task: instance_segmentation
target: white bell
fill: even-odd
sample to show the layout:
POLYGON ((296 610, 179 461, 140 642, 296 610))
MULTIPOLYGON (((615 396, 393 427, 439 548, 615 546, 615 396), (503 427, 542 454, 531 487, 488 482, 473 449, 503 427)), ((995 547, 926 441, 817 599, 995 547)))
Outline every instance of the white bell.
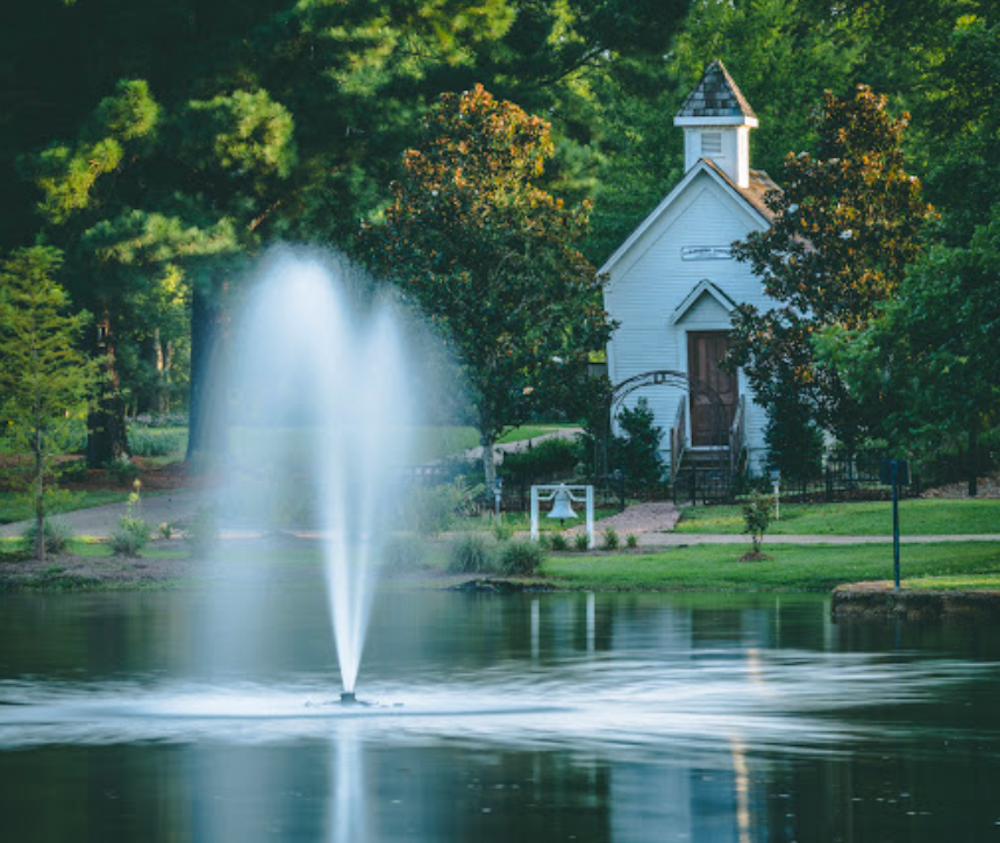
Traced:
POLYGON ((563 488, 555 491, 553 508, 547 515, 548 518, 562 520, 568 518, 574 519, 577 517, 571 506, 571 500, 569 491, 563 488))

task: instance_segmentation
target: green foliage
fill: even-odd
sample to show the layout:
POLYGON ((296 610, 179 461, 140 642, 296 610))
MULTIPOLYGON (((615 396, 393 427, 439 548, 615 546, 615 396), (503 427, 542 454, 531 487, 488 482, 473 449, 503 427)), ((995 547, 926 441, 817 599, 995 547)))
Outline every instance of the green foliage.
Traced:
POLYGON ((605 529, 602 533, 603 549, 608 550, 614 550, 618 548, 620 544, 620 540, 616 531, 610 527, 605 529))
POLYGON ((500 544, 497 563, 500 572, 507 575, 528 576, 535 575, 546 557, 545 549, 538 543, 529 541, 508 541, 500 544))
POLYGON ((665 468, 662 456, 659 449, 664 434, 662 429, 654 424, 655 417, 645 397, 640 397, 635 408, 624 407, 618 415, 618 424, 624 436, 615 437, 613 445, 617 456, 615 463, 624 473, 629 483, 642 487, 653 487, 662 482, 665 468))
POLYGON ((140 474, 140 469, 136 464, 126 457, 111 461, 105 464, 104 469, 111 480, 119 486, 130 486, 137 480, 140 474))
POLYGON ((585 552, 589 550, 589 538, 585 532, 579 532, 574 535, 573 545, 575 550, 579 552, 585 552))
POLYGON ((85 312, 67 316, 68 296, 53 278, 61 263, 61 255, 55 249, 37 247, 15 251, 0 264, 0 410, 7 423, 5 433, 16 452, 30 454, 32 461, 30 484, 38 542, 37 552, 40 560, 44 561, 44 523, 46 512, 46 490, 52 483, 53 458, 65 450, 72 419, 86 413, 88 400, 95 383, 95 368, 79 352, 76 346, 81 330, 90 317, 85 312))
POLYGON ((795 390, 779 385, 772 394, 773 402, 767 406, 767 422, 764 432, 764 438, 768 451, 768 466, 780 470, 783 479, 805 480, 820 476, 822 471, 823 439, 822 434, 813 421, 809 407, 803 402, 795 390))
POLYGON ((495 553, 496 545, 488 537, 476 533, 463 535, 449 545, 447 569, 452 573, 480 573, 493 571, 495 566, 495 553))
POLYGON ((772 501, 766 496, 756 492, 743 504, 742 509, 745 526, 744 532, 751 536, 753 554, 759 554, 763 538, 770 524, 772 516, 772 501))
POLYGON ((628 533, 626 536, 626 540, 625 544, 628 549, 634 549, 638 548, 638 539, 636 535, 632 533, 628 533))
POLYGON ((141 508, 140 483, 136 480, 126 505, 125 513, 120 518, 118 527, 109 537, 109 545, 115 555, 131 557, 137 557, 150 541, 152 530, 142 517, 141 508))
POLYGON ((403 154, 403 175, 394 185, 394 196, 381 224, 367 227, 362 234, 370 263, 396 281, 442 331, 462 366, 477 416, 476 425, 485 444, 484 465, 488 485, 492 483, 492 444, 505 429, 520 424, 575 382, 584 381, 590 351, 602 348, 611 331, 601 304, 602 282, 575 246, 586 230, 589 203, 570 209, 536 184, 554 150, 549 124, 509 102, 499 101, 479 85, 461 95, 444 94, 425 120, 420 146, 403 154))
POLYGON ((498 542, 502 542, 511 540, 514 534, 514 526, 511 522, 491 516, 491 533, 498 542))
POLYGON ((186 446, 186 431, 168 430, 152 430, 139 427, 132 427, 129 431, 129 447, 133 456, 147 457, 166 456, 176 454, 183 454, 186 446))
POLYGON ((578 446, 575 440, 558 438, 544 440, 527 449, 505 454, 502 466, 502 472, 506 480, 522 485, 560 478, 572 477, 578 462, 578 446))
MULTIPOLYGON (((72 530, 66 522, 57 518, 46 518, 43 526, 44 544, 46 554, 60 554, 66 551, 69 543, 73 536, 72 530)), ((38 541, 38 529, 37 522, 32 522, 22 533, 20 537, 21 545, 26 553, 37 555, 38 541)))
POLYGON ((557 532, 548 537, 552 551, 561 552, 569 551, 569 544, 567 538, 562 532, 557 532))
POLYGON ((748 262, 778 306, 765 312, 750 304, 739 304, 735 314, 729 364, 743 366, 753 389, 765 405, 775 404, 780 390, 794 390, 808 406, 819 426, 835 432, 851 450, 865 431, 878 431, 883 412, 877 403, 856 401, 838 368, 817 358, 812 338, 831 325, 852 331, 865 327, 876 314, 880 303, 897 292, 907 266, 918 255, 920 231, 931 210, 921 197, 919 181, 905 171, 901 143, 908 116, 894 119, 888 114, 887 99, 860 85, 852 97, 842 100, 827 92, 816 118, 816 155, 788 155, 784 163, 783 192, 770 192, 766 203, 776 215, 769 230, 752 233, 734 249, 737 259, 748 262))
POLYGON ((447 531, 454 523, 457 517, 470 513, 485 488, 480 484, 472 485, 460 476, 451 483, 432 486, 413 486, 403 507, 403 519, 407 526, 420 535, 432 535, 447 531))

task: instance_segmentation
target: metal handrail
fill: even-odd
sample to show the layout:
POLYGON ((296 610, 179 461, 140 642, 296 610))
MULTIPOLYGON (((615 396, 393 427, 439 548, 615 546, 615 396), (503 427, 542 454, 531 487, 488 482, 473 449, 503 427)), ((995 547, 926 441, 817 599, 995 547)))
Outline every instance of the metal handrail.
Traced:
POLYGON ((686 402, 683 397, 679 402, 674 424, 670 431, 671 463, 670 467, 671 481, 675 480, 679 471, 681 462, 686 445, 686 402))
POLYGON ((731 479, 735 476, 742 463, 746 446, 745 396, 740 396, 729 432, 729 445, 730 473, 731 479))

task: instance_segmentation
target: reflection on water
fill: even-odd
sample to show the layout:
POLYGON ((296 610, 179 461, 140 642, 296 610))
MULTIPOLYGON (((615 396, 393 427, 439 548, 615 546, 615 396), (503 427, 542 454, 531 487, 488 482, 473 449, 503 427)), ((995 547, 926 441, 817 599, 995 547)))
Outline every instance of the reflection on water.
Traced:
POLYGON ((818 598, 562 595, 503 598, 442 594, 383 596, 358 690, 368 706, 340 706, 336 673, 312 588, 275 595, 260 622, 258 659, 225 673, 205 668, 185 621, 211 608, 211 595, 61 596, 10 598, 0 622, 0 829, 3 839, 166 840, 484 840, 701 841, 994 839, 1000 832, 1000 704, 997 697, 1000 638, 995 630, 965 627, 830 623, 826 602, 818 598))

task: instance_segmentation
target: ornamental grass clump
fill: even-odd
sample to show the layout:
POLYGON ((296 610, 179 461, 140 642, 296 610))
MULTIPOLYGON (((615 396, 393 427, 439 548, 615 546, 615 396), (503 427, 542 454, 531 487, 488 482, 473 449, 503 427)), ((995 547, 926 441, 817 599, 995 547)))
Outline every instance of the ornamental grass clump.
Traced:
POLYGON ((499 572, 507 575, 526 576, 534 575, 545 559, 545 549, 537 543, 528 541, 510 541, 502 544, 497 555, 499 572))
POLYGON ((479 534, 468 534, 462 536, 449 546, 447 570, 451 573, 480 573, 493 572, 495 568, 494 558, 495 544, 491 539, 479 534))

